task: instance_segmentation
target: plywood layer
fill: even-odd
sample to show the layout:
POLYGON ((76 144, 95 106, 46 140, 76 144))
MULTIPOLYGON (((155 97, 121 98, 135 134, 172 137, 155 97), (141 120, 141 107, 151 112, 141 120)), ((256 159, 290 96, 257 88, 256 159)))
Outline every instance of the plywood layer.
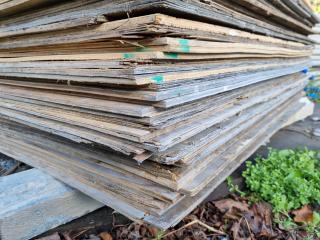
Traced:
MULTIPOLYGON (((159 227, 166 228, 174 223, 188 212, 191 205, 183 212, 175 211, 189 198, 183 194, 179 197, 179 193, 170 192, 169 189, 161 188, 158 183, 138 182, 140 178, 127 172, 123 176, 116 167, 110 168, 108 164, 101 164, 93 159, 79 160, 81 152, 76 149, 74 155, 70 151, 64 151, 64 148, 72 145, 59 143, 61 140, 48 136, 44 138, 43 133, 24 127, 21 125, 10 123, 2 119, 1 121, 0 148, 2 152, 34 166, 38 167, 101 201, 133 219, 138 220, 143 220, 159 227), (174 213, 178 215, 174 218, 166 218, 174 213), (59 144, 63 144, 61 148, 57 148, 59 144), (47 139, 44 143, 43 139, 47 139)), ((245 160, 236 158, 237 153, 245 152, 249 145, 243 142, 251 142, 253 147, 256 146, 256 141, 265 141, 265 135, 268 136, 278 128, 281 122, 287 119, 284 115, 291 111, 297 107, 297 102, 295 100, 290 104, 285 104, 272 113, 269 117, 265 117, 263 121, 246 131, 245 135, 237 135, 241 137, 227 148, 232 147, 234 150, 232 154, 235 158, 231 157, 222 150, 220 154, 223 158, 219 161, 217 157, 212 165, 208 165, 206 170, 215 173, 208 178, 209 183, 212 178, 221 171, 220 163, 229 164, 231 160, 225 161, 226 158, 241 161, 245 160), (270 132, 270 125, 274 127, 270 132)), ((190 198, 197 198, 203 195, 201 191, 190 198)), ((203 188, 206 194, 210 193, 203 188)), ((202 182, 203 187, 208 186, 202 182)))
MULTIPOLYGON (((224 1, 211 0, 204 3, 197 0, 188 1, 178 0, 117 0, 107 1, 90 0, 82 1, 78 0, 61 4, 38 12, 32 12, 24 17, 11 18, 2 21, 1 36, 5 37, 31 33, 36 33, 71 28, 93 24, 98 24, 105 21, 109 18, 126 18, 130 14, 134 16, 146 12, 164 12, 164 9, 168 10, 177 15, 185 14, 183 16, 197 17, 204 21, 211 22, 217 22, 237 28, 240 28, 266 35, 267 34, 280 38, 298 41, 308 41, 302 34, 311 33, 311 29, 305 27, 301 30, 301 25, 297 27, 297 20, 293 24, 292 19, 288 15, 283 19, 284 14, 274 13, 278 18, 282 18, 279 25, 279 21, 274 22, 252 16, 251 10, 246 7, 240 8, 234 8, 234 3, 233 5, 224 1), (291 25, 286 24, 290 18, 291 25), (286 26, 279 27, 284 24, 286 26)), ((255 0, 255 6, 258 11, 265 10, 257 4, 259 2, 255 0)))

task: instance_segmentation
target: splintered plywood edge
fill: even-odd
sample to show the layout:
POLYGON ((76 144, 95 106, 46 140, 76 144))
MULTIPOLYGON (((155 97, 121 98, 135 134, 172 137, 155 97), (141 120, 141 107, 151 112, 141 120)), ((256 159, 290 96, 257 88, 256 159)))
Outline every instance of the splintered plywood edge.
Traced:
POLYGON ((0 178, 0 239, 5 240, 27 240, 51 229, 75 219, 95 210, 103 206, 103 204, 96 201, 76 190, 56 180, 50 176, 36 169, 32 169, 23 172, 0 178))
POLYGON ((284 128, 298 121, 304 120, 306 118, 312 115, 314 111, 315 104, 312 102, 306 97, 302 97, 299 101, 299 102, 304 104, 304 105, 300 110, 290 117, 286 123, 284 123, 283 128, 284 128))

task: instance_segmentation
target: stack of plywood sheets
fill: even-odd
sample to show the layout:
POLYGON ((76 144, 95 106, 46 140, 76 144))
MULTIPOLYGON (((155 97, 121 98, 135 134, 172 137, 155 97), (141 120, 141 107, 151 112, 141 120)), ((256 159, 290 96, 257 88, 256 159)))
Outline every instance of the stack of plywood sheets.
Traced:
POLYGON ((313 100, 319 101, 320 99, 320 24, 318 24, 313 28, 314 32, 313 34, 309 36, 315 43, 315 46, 312 57, 312 66, 310 76, 310 81, 307 88, 305 89, 307 93, 308 96, 313 100))
MULTIPOLYGON (((39 168, 135 220, 142 220, 161 228, 167 228, 177 223, 199 203, 240 164, 273 134, 280 129, 287 120, 304 106, 304 102, 299 101, 308 79, 305 73, 310 64, 309 58, 313 50, 312 41, 307 37, 318 20, 304 1, 261 1, 247 0, 239 1, 125 0, 101 1, 97 0, 48 2, 35 11, 27 7, 38 2, 29 0, 25 8, 15 8, 14 15, 7 15, 0 23, 0 151, 28 164, 39 168)), ((12 4, 19 5, 19 1, 11 0, 12 4)))

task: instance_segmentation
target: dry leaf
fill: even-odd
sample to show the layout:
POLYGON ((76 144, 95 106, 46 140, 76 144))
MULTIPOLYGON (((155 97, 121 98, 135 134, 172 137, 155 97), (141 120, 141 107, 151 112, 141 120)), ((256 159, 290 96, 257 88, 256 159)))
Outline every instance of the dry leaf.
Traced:
POLYGON ((242 216, 242 214, 250 211, 247 203, 236 201, 232 199, 225 199, 218 201, 214 202, 214 204, 219 210, 221 212, 225 214, 225 217, 227 217, 231 219, 237 219, 242 216))
POLYGON ((239 235, 240 230, 241 226, 239 221, 235 221, 237 222, 234 222, 230 230, 232 233, 234 239, 238 239, 240 238, 239 235))
POLYGON ((103 240, 111 240, 114 238, 111 236, 112 235, 107 232, 103 232, 99 234, 100 238, 103 240))
POLYGON ((154 227, 150 226, 148 229, 153 237, 156 237, 158 232, 158 229, 154 227))
POLYGON ((65 240, 73 240, 69 234, 68 232, 63 232, 65 233, 61 233, 64 239, 65 240))
POLYGON ((251 228, 254 233, 260 237, 272 238, 274 235, 274 233, 272 225, 272 207, 268 204, 264 202, 257 202, 259 203, 255 203, 252 207, 252 210, 253 214, 251 218, 247 218, 247 220, 250 224, 251 228))
POLYGON ((308 223, 313 221, 313 211, 309 205, 305 205, 300 209, 293 211, 292 210, 292 214, 296 217, 294 217, 294 221, 297 223, 308 223))

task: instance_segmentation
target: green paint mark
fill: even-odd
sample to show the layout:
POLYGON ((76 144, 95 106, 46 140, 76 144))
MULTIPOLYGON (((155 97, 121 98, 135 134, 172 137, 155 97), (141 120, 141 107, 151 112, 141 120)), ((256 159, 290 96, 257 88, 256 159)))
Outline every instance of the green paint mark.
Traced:
POLYGON ((153 76, 151 79, 158 84, 160 84, 164 82, 164 78, 163 75, 155 75, 157 76, 153 76))
POLYGON ((187 39, 180 39, 179 41, 180 47, 182 51, 182 52, 186 52, 186 53, 190 52, 189 40, 187 39))
POLYGON ((135 57, 136 56, 132 53, 124 53, 123 56, 124 59, 131 59, 135 57))
POLYGON ((173 59, 178 59, 179 56, 178 53, 164 53, 166 57, 173 59))
POLYGON ((138 52, 146 52, 150 51, 150 48, 144 47, 137 47, 136 50, 138 52))

